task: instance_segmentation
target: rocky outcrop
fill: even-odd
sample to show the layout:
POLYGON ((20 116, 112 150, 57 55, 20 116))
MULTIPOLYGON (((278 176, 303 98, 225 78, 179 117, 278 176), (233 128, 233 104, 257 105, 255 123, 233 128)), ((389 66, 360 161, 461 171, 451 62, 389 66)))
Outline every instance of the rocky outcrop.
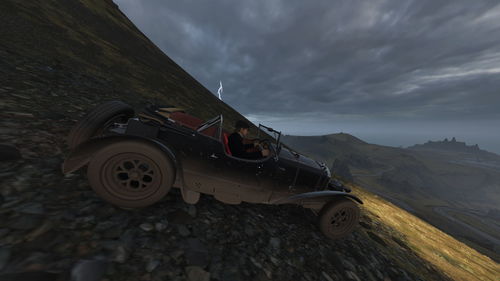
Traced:
POLYGON ((479 148, 478 144, 472 145, 468 145, 464 142, 459 142, 453 137, 450 141, 446 138, 442 141, 429 141, 423 144, 418 144, 408 147, 408 149, 419 150, 438 150, 458 152, 465 153, 473 153, 486 152, 479 148))

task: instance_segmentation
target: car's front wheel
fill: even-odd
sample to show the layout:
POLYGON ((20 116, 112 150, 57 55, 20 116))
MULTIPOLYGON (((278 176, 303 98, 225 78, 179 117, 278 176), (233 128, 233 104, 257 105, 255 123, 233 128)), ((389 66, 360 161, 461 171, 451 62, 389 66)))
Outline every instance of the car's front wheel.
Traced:
POLYGON ((319 216, 319 226, 322 233, 330 239, 339 239, 344 237, 351 233, 358 224, 360 213, 359 207, 353 201, 346 198, 337 198, 327 203, 322 209, 319 216))
POLYGON ((170 190, 175 178, 175 169, 170 159, 159 149, 153 145, 142 141, 128 140, 124 140, 109 145, 100 150, 94 155, 89 164, 87 171, 87 175, 91 186, 98 195, 105 200, 117 206, 127 208, 135 208, 148 206, 153 204, 162 199, 170 190))

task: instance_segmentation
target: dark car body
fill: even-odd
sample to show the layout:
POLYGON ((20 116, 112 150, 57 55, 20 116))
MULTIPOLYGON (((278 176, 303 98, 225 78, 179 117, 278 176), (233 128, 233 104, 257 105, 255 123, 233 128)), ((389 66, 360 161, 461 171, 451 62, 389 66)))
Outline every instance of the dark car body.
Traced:
POLYGON ((175 180, 173 186, 181 189, 183 198, 187 203, 194 204, 198 201, 201 193, 213 195, 217 200, 230 204, 238 204, 242 202, 273 204, 282 204, 293 203, 319 211, 324 204, 334 197, 343 196, 362 204, 361 200, 351 194, 342 191, 328 190, 331 175, 329 169, 323 164, 281 145, 278 140, 269 140, 270 156, 256 160, 237 158, 229 154, 224 139, 228 135, 222 128, 223 115, 214 118, 194 128, 170 118, 166 118, 160 122, 153 122, 146 118, 131 118, 125 123, 117 123, 110 127, 108 134, 90 139, 73 150, 63 165, 63 173, 69 173, 82 167, 88 163, 95 153, 108 144, 123 139, 139 139, 153 144, 160 148, 175 165, 175 180))

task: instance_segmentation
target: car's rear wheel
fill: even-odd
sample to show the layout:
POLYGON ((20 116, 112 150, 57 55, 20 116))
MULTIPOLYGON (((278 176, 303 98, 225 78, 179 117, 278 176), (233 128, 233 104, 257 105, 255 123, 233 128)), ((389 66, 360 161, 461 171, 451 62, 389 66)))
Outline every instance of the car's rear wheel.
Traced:
POLYGON ((153 204, 160 200, 168 193, 171 188, 175 178, 175 169, 170 159, 159 149, 153 145, 140 141, 130 140, 126 140, 111 144, 98 151, 91 160, 87 169, 87 173, 90 185, 101 198, 117 206, 125 208, 132 208, 145 207, 153 204))
POLYGON ((124 123, 130 118, 134 116, 134 109, 127 104, 120 101, 110 101, 99 105, 91 111, 80 120, 75 125, 71 130, 68 137, 68 145, 70 149, 74 149, 75 147, 91 138, 91 137, 101 135, 106 132, 109 127, 115 123, 124 123))
POLYGON ((346 198, 337 198, 327 203, 322 209, 319 216, 319 226, 322 233, 330 239, 340 239, 351 233, 357 225, 359 220, 360 212, 359 208, 356 203, 346 198))

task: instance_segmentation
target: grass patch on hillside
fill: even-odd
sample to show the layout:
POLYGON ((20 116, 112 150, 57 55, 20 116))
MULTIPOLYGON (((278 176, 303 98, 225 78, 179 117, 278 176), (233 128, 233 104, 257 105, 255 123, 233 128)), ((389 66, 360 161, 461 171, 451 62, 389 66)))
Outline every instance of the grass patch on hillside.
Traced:
POLYGON ((427 261, 448 276, 455 280, 470 281, 468 280, 495 281, 500 280, 500 265, 492 260, 488 257, 479 253, 475 250, 422 220, 377 196, 354 185, 350 185, 356 195, 360 196, 365 203, 362 207, 364 211, 370 214, 395 231, 402 235, 407 246, 423 259, 427 261))

